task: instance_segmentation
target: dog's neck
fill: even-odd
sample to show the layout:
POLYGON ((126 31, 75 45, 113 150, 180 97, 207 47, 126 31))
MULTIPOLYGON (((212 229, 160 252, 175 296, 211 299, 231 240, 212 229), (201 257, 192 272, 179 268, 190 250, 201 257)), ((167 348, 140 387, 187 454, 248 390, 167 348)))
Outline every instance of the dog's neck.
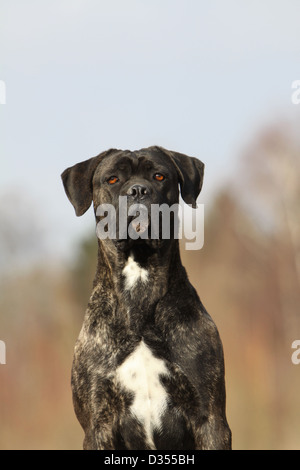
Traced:
POLYGON ((114 298, 118 303, 118 309, 129 315, 130 319, 130 323, 135 323, 142 324, 141 319, 149 321, 154 314, 156 304, 165 294, 168 290, 173 278, 175 266, 181 266, 178 240, 169 240, 162 246, 153 248, 151 245, 141 244, 134 244, 127 250, 119 250, 114 244, 99 240, 99 244, 98 265, 94 285, 96 291, 109 290, 113 292, 114 298))

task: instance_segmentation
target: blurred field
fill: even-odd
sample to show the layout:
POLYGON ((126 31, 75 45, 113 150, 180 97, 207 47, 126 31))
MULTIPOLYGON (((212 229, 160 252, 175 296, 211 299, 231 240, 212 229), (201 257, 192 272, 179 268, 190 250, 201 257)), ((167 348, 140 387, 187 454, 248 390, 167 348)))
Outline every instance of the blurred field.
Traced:
MULTIPOLYGON (((300 191, 299 187, 300 161, 299 138, 292 127, 279 124, 262 132, 241 156, 237 174, 205 208, 205 245, 201 251, 182 251, 183 263, 204 304, 218 326, 225 352, 228 421, 233 430, 233 449, 300 449, 300 367, 291 363, 291 343, 300 337, 299 307, 300 303, 300 191)), ((83 434, 73 412, 70 384, 70 374, 74 344, 80 328, 95 268, 95 240, 92 232, 90 240, 84 240, 78 248, 76 265, 71 267, 61 264, 48 266, 47 260, 41 259, 39 267, 21 272, 11 273, 0 278, 0 339, 6 342, 8 364, 0 366, 0 449, 81 449, 83 434)))

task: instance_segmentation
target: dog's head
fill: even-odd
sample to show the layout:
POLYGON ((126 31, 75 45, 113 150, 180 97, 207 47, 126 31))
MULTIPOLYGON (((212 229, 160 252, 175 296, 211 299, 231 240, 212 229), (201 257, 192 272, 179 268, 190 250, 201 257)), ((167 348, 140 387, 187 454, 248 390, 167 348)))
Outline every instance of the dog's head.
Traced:
MULTIPOLYGON (((127 215, 126 226, 131 223, 134 229, 142 234, 151 224, 151 206, 166 204, 170 206, 179 202, 179 187, 180 185, 181 196, 186 203, 196 207, 196 200, 201 190, 203 180, 204 164, 198 159, 191 157, 159 147, 151 147, 134 152, 111 149, 95 157, 75 165, 65 170, 61 175, 66 193, 74 208, 77 216, 83 215, 88 209, 93 201, 96 218, 98 222, 104 214, 97 211, 99 207, 108 208, 110 204, 115 210, 115 220, 119 225, 120 195, 126 202, 127 215), (132 207, 135 209, 135 215, 139 215, 139 221, 134 224, 132 207), (147 212, 147 218, 141 219, 141 207, 147 212)), ((115 241, 120 241, 119 232, 117 228, 115 241)))

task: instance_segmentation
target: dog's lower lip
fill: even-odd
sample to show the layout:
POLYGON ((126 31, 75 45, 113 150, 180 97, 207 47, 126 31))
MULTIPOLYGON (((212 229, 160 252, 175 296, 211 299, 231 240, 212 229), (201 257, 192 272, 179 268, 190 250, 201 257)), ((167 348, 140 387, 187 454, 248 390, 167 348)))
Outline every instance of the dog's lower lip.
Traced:
POLYGON ((135 222, 134 219, 131 223, 132 226, 134 230, 138 233, 143 233, 147 230, 149 225, 148 221, 144 221, 140 222, 140 221, 135 222))

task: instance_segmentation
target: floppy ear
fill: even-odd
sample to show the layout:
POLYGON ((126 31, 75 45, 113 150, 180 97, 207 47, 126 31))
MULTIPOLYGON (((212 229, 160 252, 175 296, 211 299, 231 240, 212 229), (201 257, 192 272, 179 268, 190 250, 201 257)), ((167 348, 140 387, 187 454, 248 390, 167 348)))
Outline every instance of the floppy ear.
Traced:
POLYGON ((74 165, 63 172, 61 176, 64 186, 65 191, 75 210, 77 216, 81 216, 87 211, 91 204, 93 199, 93 177, 96 169, 102 159, 110 153, 116 150, 111 149, 87 160, 74 165))
POLYGON ((159 147, 160 150, 171 158, 176 168, 178 173, 181 191, 181 195, 186 204, 191 204, 193 208, 197 207, 196 201, 199 194, 201 190, 203 182, 204 168, 204 163, 198 159, 194 157, 190 157, 186 155, 180 153, 167 150, 161 147, 159 147))

